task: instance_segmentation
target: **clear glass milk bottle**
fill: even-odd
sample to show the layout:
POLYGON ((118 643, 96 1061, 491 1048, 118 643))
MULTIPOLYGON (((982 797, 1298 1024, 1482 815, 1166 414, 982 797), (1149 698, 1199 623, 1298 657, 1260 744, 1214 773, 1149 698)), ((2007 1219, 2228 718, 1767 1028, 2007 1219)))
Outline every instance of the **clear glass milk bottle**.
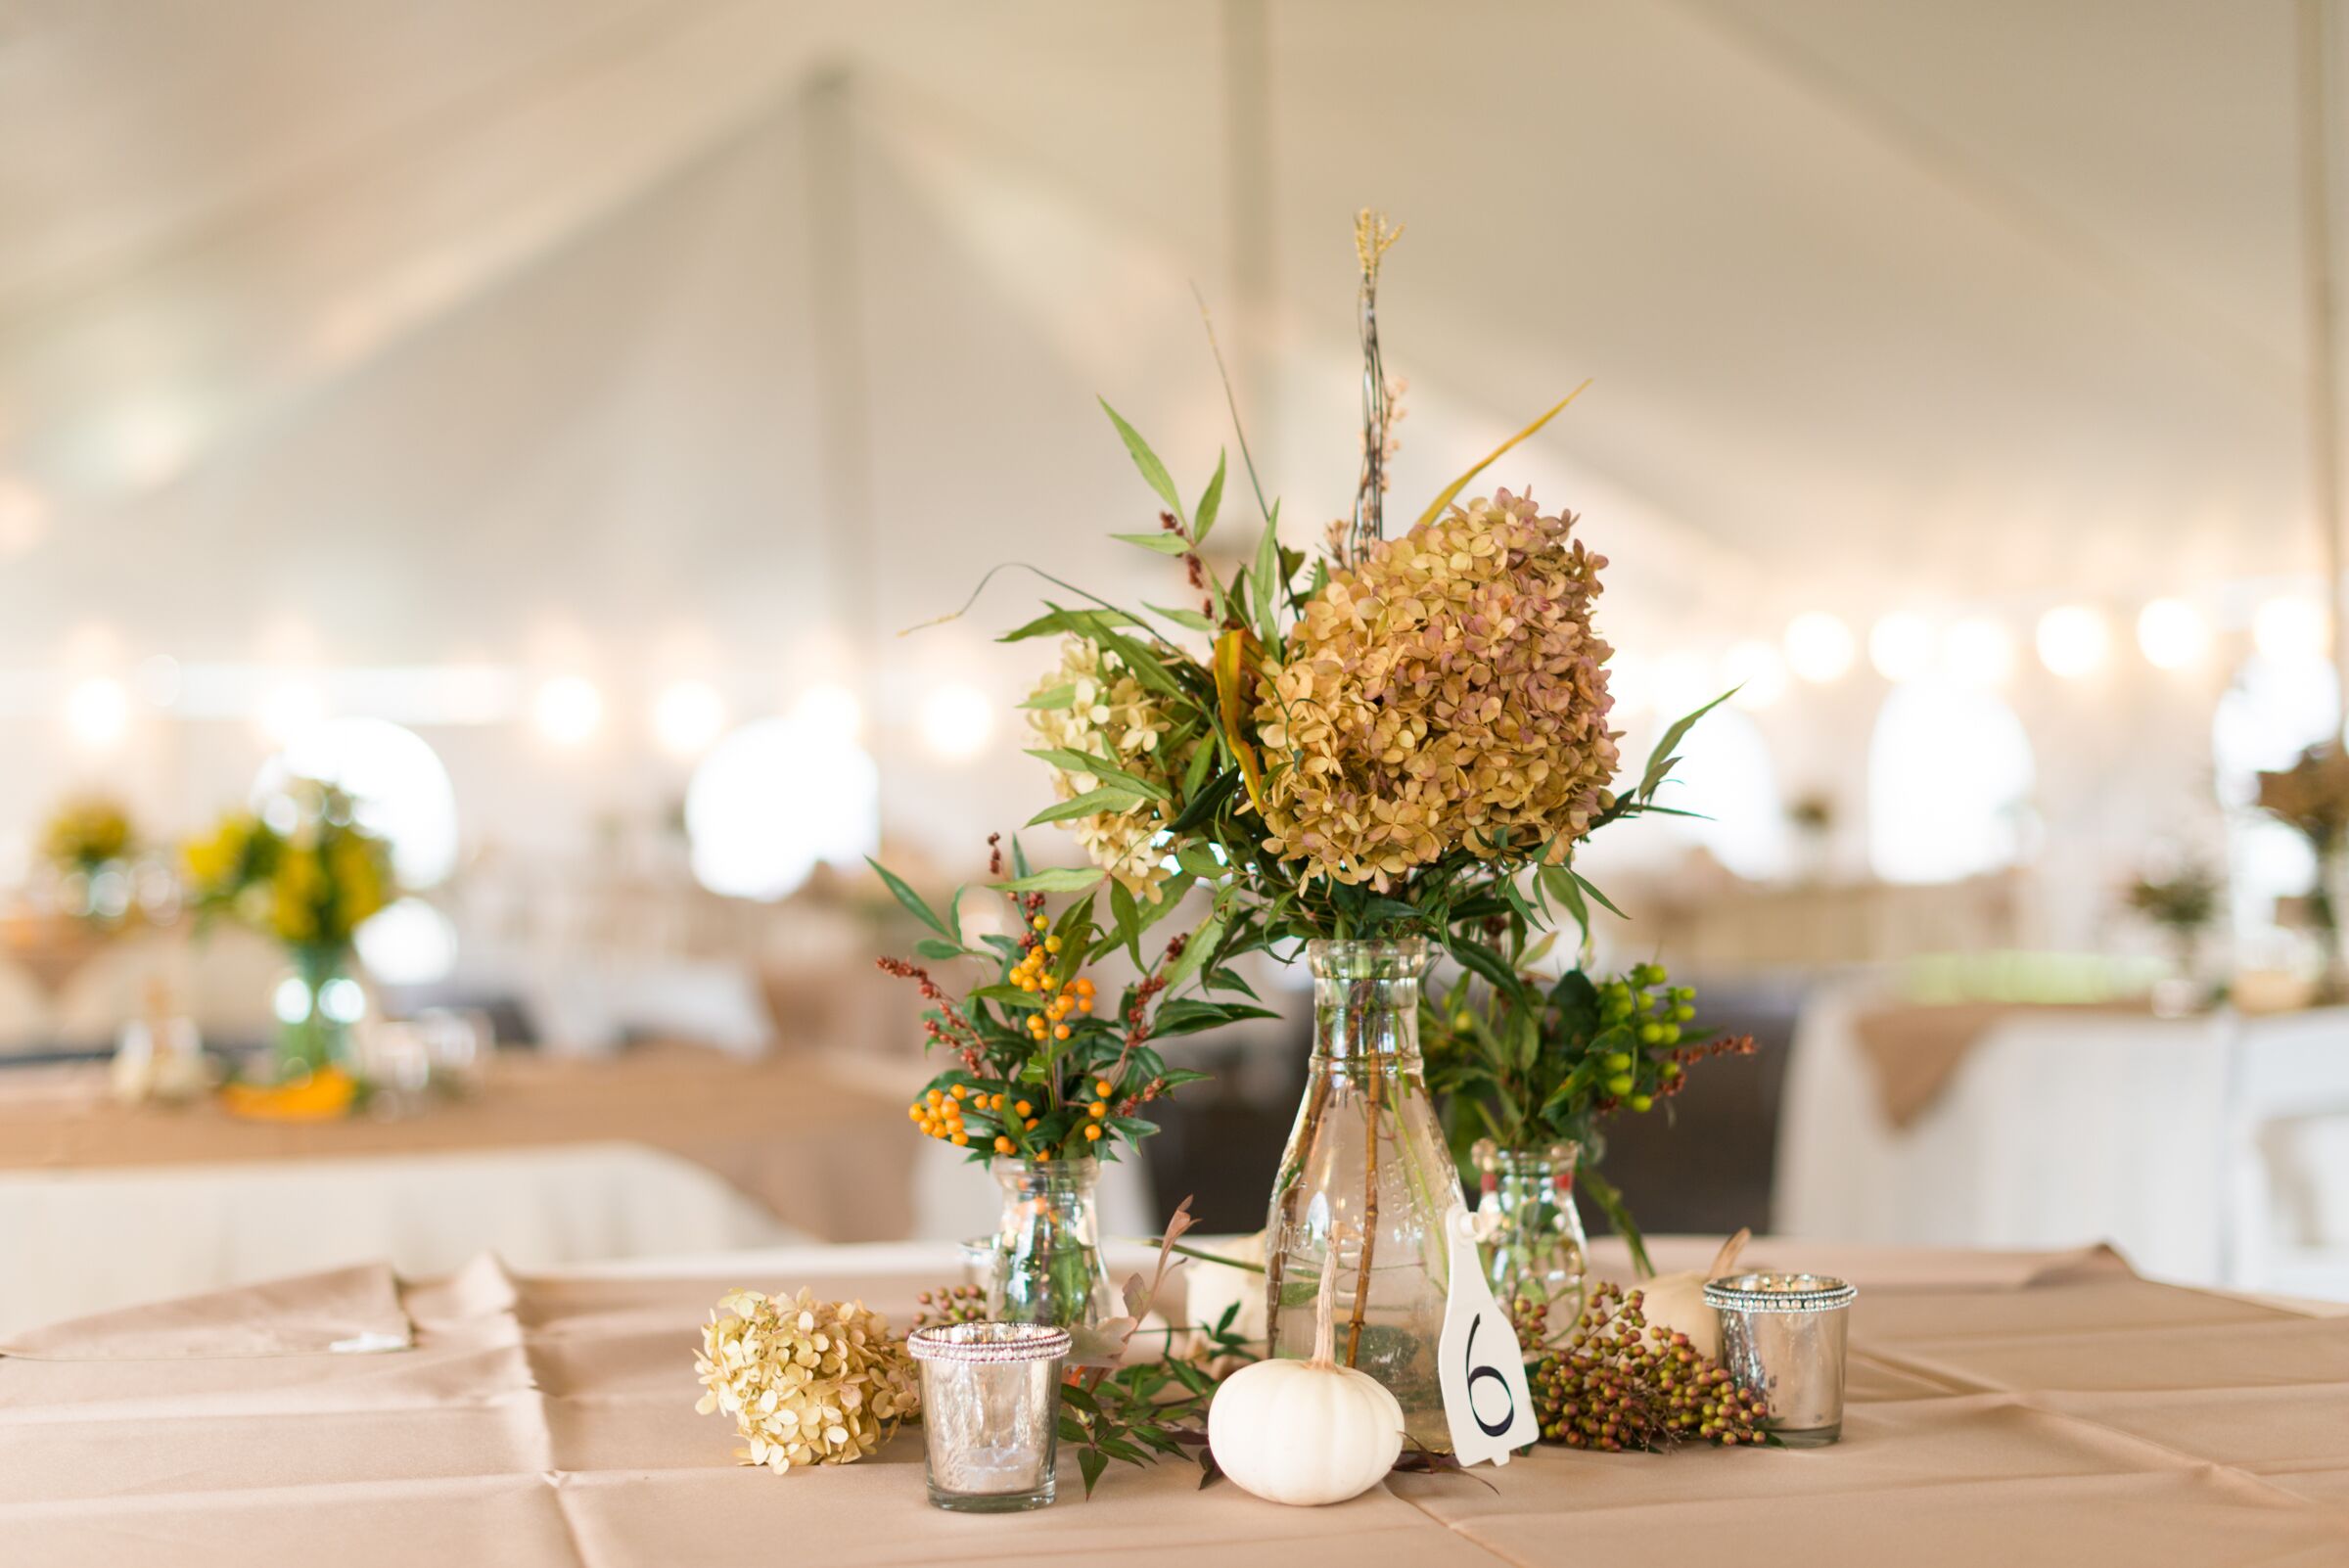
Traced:
POLYGON ((1570 1333, 1585 1302, 1588 1238, 1572 1194, 1581 1146, 1568 1140, 1531 1148, 1502 1149, 1491 1138, 1475 1144, 1471 1155, 1482 1176, 1476 1228, 1489 1285, 1504 1309, 1520 1299, 1548 1308, 1547 1327, 1558 1338, 1570 1333))
POLYGON ((1309 1357, 1314 1338, 1315 1297, 1324 1268, 1336 1268, 1336 1359, 1378 1379, 1402 1404, 1408 1438, 1433 1452, 1450 1452, 1437 1361, 1447 1292, 1446 1216, 1464 1199, 1423 1079, 1417 1040, 1418 992, 1431 956, 1425 941, 1313 942, 1307 949, 1315 991, 1315 1036, 1307 1090, 1285 1152, 1269 1206, 1267 1242, 1267 1288, 1272 1356, 1309 1357))

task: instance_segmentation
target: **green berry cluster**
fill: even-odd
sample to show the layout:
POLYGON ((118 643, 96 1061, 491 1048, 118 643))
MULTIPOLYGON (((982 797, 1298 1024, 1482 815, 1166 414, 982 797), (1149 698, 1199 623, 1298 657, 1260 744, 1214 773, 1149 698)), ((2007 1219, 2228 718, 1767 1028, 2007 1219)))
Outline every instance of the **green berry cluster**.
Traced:
MULTIPOLYGON (((1766 1443, 1767 1408, 1761 1395, 1738 1385, 1729 1372, 1695 1350, 1685 1333, 1646 1323, 1640 1292, 1602 1282, 1591 1289, 1573 1332, 1527 1368, 1543 1441, 1603 1452, 1660 1451, 1687 1441, 1731 1446, 1766 1443)), ((1521 1298, 1511 1306, 1520 1344, 1549 1346, 1545 1307, 1521 1298)))
POLYGON ((1695 1017, 1693 988, 1669 985, 1670 975, 1660 962, 1635 965, 1624 976, 1599 983, 1595 988, 1599 1024, 1610 1032, 1620 1027, 1630 1038, 1604 1057, 1601 1065, 1607 1075, 1601 1083, 1605 1096, 1638 1114, 1650 1110, 1658 1096, 1671 1093, 1685 1070, 1674 1047, 1681 1045, 1683 1030, 1695 1017))

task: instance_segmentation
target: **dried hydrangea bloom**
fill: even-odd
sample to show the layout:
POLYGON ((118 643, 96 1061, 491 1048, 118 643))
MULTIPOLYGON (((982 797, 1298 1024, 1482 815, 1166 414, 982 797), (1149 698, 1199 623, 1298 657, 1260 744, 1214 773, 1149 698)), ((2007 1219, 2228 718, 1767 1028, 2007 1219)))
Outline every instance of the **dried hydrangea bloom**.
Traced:
POLYGON ((744 1290, 722 1296, 707 1326, 696 1370, 707 1390, 695 1407, 702 1413, 721 1411, 734 1415, 747 1447, 736 1451, 738 1458, 781 1472, 795 1466, 849 1463, 873 1453, 919 1405, 912 1363, 901 1342, 890 1336, 886 1319, 857 1303, 820 1303, 804 1287, 794 1300, 744 1290))
MULTIPOLYGON (((1099 758, 1138 776, 1170 785, 1181 760, 1166 756, 1161 746, 1173 725, 1164 708, 1119 659, 1090 640, 1074 636, 1063 639, 1060 664, 1038 681, 1037 696, 1068 686, 1073 694, 1067 706, 1032 710, 1031 724, 1043 749, 1057 749, 1099 758)), ((1139 898, 1155 903, 1167 875, 1164 849, 1156 842, 1165 825, 1155 803, 1145 800, 1127 807, 1065 820, 1058 825, 1073 831, 1089 859, 1139 898)), ((1066 803, 1105 782, 1094 775, 1053 768, 1055 798, 1066 803)))
POLYGON ((1306 863, 1305 875, 1385 889, 1456 847, 1491 858, 1498 835, 1520 853, 1542 847, 1557 862, 1612 802, 1609 786, 1619 762, 1604 663, 1613 650, 1592 632, 1589 616, 1605 561, 1570 538, 1572 514, 1544 517, 1534 503, 1501 491, 1381 543, 1358 569, 1334 575, 1290 636, 1285 662, 1267 666, 1267 690, 1256 713, 1268 770, 1265 806, 1270 853, 1306 863))

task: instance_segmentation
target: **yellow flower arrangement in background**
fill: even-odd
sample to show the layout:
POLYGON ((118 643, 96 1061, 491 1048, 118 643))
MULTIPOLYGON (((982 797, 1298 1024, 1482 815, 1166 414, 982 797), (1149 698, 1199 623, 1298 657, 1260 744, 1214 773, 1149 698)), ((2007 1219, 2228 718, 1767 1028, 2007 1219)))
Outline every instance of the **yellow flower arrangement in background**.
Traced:
POLYGON ((125 858, 134 848, 135 836, 127 810, 118 801, 104 795, 85 795, 64 802, 44 829, 43 846, 47 858, 62 872, 91 874, 111 862, 125 858))
POLYGON ((231 812, 207 835, 185 846, 183 856, 197 909, 206 914, 226 914, 295 948, 347 949, 359 926, 389 903, 393 887, 388 845, 353 821, 348 795, 313 781, 299 781, 289 790, 290 825, 282 829, 254 812, 231 812))

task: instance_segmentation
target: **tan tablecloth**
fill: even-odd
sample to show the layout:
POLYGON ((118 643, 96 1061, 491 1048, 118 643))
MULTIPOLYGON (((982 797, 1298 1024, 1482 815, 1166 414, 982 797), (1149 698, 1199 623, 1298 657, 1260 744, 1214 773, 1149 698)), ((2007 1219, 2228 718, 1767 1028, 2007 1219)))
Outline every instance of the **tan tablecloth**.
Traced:
POLYGON ((803 1232, 842 1242, 905 1235, 914 1221, 910 1161, 871 1158, 877 1140, 904 1141, 904 1101, 827 1068, 819 1058, 785 1056, 750 1063, 681 1046, 596 1060, 503 1054, 492 1063, 484 1092, 396 1122, 358 1118, 312 1124, 262 1123, 232 1118, 209 1101, 181 1107, 122 1106, 108 1096, 104 1070, 85 1066, 0 1073, 0 1171, 110 1169, 295 1157, 359 1156, 632 1141, 666 1150, 710 1170, 803 1232))
MULTIPOLYGON (((486 1260, 450 1280, 402 1289, 417 1346, 384 1354, 171 1359, 176 1348, 213 1343, 224 1319, 252 1334, 254 1304, 234 1299, 149 1310, 145 1361, 0 1360, 0 1555, 15 1568, 168 1563, 177 1568, 448 1563, 534 1568, 1078 1560, 1169 1564, 1473 1564, 1683 1560, 1798 1561, 1810 1565, 2323 1564, 2349 1562, 2349 1323, 2137 1280, 2110 1255, 1907 1254, 1762 1244, 1767 1259, 1842 1270, 1860 1281, 1845 1442, 1831 1450, 1604 1456, 1545 1450, 1480 1478, 1402 1477, 1333 1509, 1284 1510, 1221 1485, 1201 1493, 1187 1467, 1114 1468, 1088 1502, 1064 1458, 1061 1503, 1034 1515, 951 1517, 925 1505, 915 1434, 858 1466, 779 1476, 733 1465, 728 1423, 693 1413, 692 1345, 716 1280, 515 1280, 486 1260)), ((330 1297, 356 1322, 374 1311, 344 1278, 273 1297, 313 1341, 330 1297)), ((899 1312, 920 1279, 879 1275, 844 1249, 831 1275, 899 1312)), ((117 1314, 89 1336, 110 1357, 137 1347, 141 1324, 117 1314)), ((65 1329, 40 1348, 54 1358, 76 1348, 65 1329)))

